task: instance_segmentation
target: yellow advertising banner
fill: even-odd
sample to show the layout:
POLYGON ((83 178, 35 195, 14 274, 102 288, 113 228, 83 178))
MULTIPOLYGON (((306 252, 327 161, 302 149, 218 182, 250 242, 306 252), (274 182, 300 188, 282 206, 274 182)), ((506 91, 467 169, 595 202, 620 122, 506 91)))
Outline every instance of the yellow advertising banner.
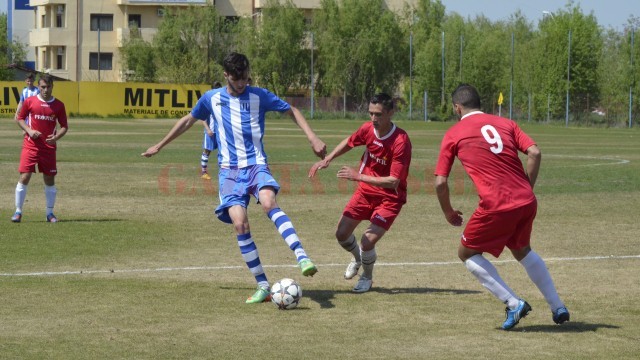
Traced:
MULTIPOLYGON (((14 116, 18 104, 20 100, 20 95, 22 91, 26 86, 24 81, 13 81, 9 82, 0 82, 0 117, 10 117, 14 116)), ((53 96, 63 102, 68 115, 74 113, 78 113, 78 83, 65 81, 55 81, 53 89, 53 96)))
MULTIPOLYGON (((69 115, 105 116, 127 116, 137 118, 178 118, 188 113, 203 94, 212 88, 207 85, 188 84, 184 85, 166 84, 135 83, 93 82, 80 82, 58 81, 54 83, 53 95, 65 103, 66 110, 69 115)), ((5 117, 13 116, 20 98, 20 93, 25 86, 25 82, 13 81, 11 82, 0 82, 0 116, 5 117)))

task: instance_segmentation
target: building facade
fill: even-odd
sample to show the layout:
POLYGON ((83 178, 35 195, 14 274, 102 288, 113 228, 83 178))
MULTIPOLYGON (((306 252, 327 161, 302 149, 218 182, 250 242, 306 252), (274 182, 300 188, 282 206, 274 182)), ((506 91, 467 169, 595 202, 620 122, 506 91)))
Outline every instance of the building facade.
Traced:
MULTIPOLYGON (((28 42, 29 52, 27 62, 32 61, 36 70, 74 81, 99 81, 120 82, 125 81, 126 75, 121 65, 119 50, 135 28, 146 42, 152 40, 163 17, 165 7, 214 6, 220 15, 227 17, 257 16, 266 4, 266 0, 24 0, 8 0, 20 5, 23 22, 31 22, 25 19, 25 13, 32 12, 33 27, 28 33, 28 42)), ((305 12, 305 16, 311 17, 314 10, 320 8, 321 0, 293 0, 294 4, 305 12)), ((388 0, 387 4, 391 10, 399 10, 405 2, 401 0, 388 0)), ((16 29, 18 19, 14 19, 12 27, 16 29)))

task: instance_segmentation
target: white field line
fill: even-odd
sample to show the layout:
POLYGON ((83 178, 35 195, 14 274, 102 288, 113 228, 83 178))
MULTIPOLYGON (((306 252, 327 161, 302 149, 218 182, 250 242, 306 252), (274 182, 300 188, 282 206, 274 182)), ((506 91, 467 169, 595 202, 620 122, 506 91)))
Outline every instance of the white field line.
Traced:
MULTIPOLYGON (((630 163, 630 160, 617 158, 613 157, 601 157, 591 156, 571 155, 551 154, 547 154, 542 156, 565 158, 586 159, 593 160, 599 160, 610 161, 612 162, 600 163, 587 164, 575 165, 568 165, 568 167, 589 167, 593 166, 616 165, 622 165, 630 163)), ((565 164, 563 167, 567 167, 565 164)))
MULTIPOLYGON (((246 269, 246 266, 210 266, 188 267, 170 267, 139 269, 124 269, 118 270, 114 269, 106 270, 86 270, 64 271, 27 272, 21 273, 0 273, 0 276, 7 277, 46 276, 77 275, 116 273, 120 274, 135 273, 169 272, 174 271, 211 271, 234 270, 246 269)), ((640 259, 640 255, 610 255, 606 256, 569 257, 559 258, 549 258, 543 259, 547 262, 589 261, 590 260, 612 260, 635 259, 640 259)), ((399 266, 439 266, 460 265, 461 261, 451 261, 449 262, 416 262, 394 263, 376 263, 376 266, 386 266, 390 267, 399 266)), ((296 267, 296 265, 262 265, 266 268, 283 268, 296 267)), ((344 267, 343 263, 338 264, 317 264, 319 268, 326 267, 344 267)), ((500 260, 492 261, 492 263, 515 263, 517 260, 500 260)))

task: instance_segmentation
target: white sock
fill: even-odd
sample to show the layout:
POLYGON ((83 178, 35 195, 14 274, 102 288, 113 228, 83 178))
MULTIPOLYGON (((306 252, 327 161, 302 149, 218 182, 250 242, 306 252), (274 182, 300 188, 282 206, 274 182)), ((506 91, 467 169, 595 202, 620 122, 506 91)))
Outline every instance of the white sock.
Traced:
POLYGON ((545 298, 552 312, 556 310, 564 305, 560 299, 555 287, 552 279, 544 261, 539 255, 532 250, 520 262, 527 272, 528 275, 538 288, 545 298))
POLYGON ((480 282, 487 290, 511 309, 515 309, 517 307, 519 300, 515 294, 506 284, 501 278, 496 269, 489 261, 480 254, 476 254, 464 262, 467 268, 480 282))
POLYGON ((377 258, 375 248, 367 251, 361 251, 361 254, 360 254, 363 272, 364 276, 369 279, 372 279, 373 268, 377 258))
POLYGON ((28 185, 25 185, 19 182, 18 182, 16 187, 15 194, 15 202, 16 212, 17 212, 21 213, 24 202, 26 198, 27 190, 28 185))
POLYGON ((360 250, 355 237, 352 233, 349 238, 347 240, 343 241, 338 241, 339 245, 344 249, 352 254, 356 262, 361 262, 360 251, 360 250))
POLYGON ((46 200, 46 213, 47 215, 52 214, 56 199, 57 189, 55 185, 51 186, 45 185, 45 189, 44 189, 46 200))

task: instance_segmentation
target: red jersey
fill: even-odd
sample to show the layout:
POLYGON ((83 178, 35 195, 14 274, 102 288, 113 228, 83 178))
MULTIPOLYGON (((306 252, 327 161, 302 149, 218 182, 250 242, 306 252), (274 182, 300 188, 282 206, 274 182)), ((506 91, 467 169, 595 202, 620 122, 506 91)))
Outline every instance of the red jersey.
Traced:
POLYGON ((46 138, 55 133, 58 124, 62 127, 67 128, 67 117, 65 107, 61 101, 54 98, 47 102, 41 100, 40 96, 32 96, 24 100, 23 105, 18 115, 18 119, 27 120, 28 125, 31 129, 39 131, 41 134, 37 139, 33 139, 26 135, 24 136, 23 147, 34 149, 56 149, 56 145, 51 145, 46 143, 46 138))
POLYGON ((368 184, 364 182, 359 182, 359 188, 362 193, 371 195, 386 196, 396 200, 401 203, 406 203, 407 185, 407 180, 410 164, 412 147, 407 133, 393 124, 390 132, 382 138, 378 137, 371 121, 363 124, 357 131, 352 134, 348 140, 348 144, 351 148, 358 146, 365 145, 366 149, 362 157, 359 173, 379 177, 393 176, 401 181, 396 189, 383 188, 368 184))
POLYGON ((504 118, 479 112, 469 114, 447 131, 442 141, 440 152, 434 175, 449 176, 455 157, 457 156, 476 187, 480 199, 479 208, 492 212, 509 210, 529 203, 536 198, 517 152, 524 152, 535 143, 528 135, 524 133, 514 121, 504 118))

